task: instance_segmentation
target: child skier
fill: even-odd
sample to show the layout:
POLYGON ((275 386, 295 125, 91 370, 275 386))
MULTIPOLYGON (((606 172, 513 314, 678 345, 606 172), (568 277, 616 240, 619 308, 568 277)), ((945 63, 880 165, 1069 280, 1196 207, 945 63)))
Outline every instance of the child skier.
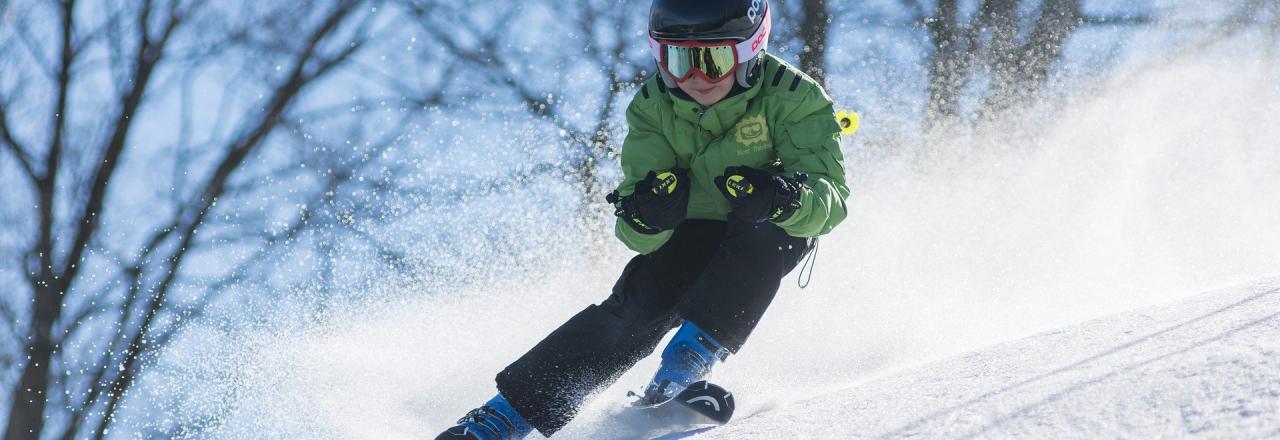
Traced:
POLYGON ((648 41, 659 70, 634 96, 626 114, 628 130, 620 156, 625 179, 609 199, 616 207, 618 239, 640 254, 628 263, 608 298, 579 312, 496 376, 498 395, 469 413, 436 439, 521 439, 535 430, 549 437, 566 425, 592 393, 605 387, 654 349, 669 330, 679 328, 662 352, 660 367, 635 405, 656 406, 671 399, 741 348, 773 299, 783 277, 801 261, 816 237, 832 230, 846 215, 847 189, 832 102, 818 83, 766 52, 772 14, 767 0, 654 0, 651 11, 648 41))

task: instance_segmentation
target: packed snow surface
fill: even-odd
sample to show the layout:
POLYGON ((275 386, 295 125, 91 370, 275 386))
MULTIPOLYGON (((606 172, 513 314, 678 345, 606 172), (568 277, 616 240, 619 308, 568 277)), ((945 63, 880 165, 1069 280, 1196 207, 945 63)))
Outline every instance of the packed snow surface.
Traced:
POLYGON ((1280 436, 1280 278, 1203 294, 1181 302, 1095 320, 995 346, 855 384, 834 385, 835 391, 791 396, 765 404, 756 401, 764 397, 738 393, 739 417, 732 424, 694 436, 699 439, 862 438, 1159 438, 1199 436, 1215 438, 1259 438, 1280 436))

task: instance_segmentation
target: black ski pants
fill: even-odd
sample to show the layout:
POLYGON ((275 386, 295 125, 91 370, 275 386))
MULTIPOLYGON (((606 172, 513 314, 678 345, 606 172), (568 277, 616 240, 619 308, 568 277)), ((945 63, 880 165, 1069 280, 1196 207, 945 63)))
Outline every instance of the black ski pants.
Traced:
POLYGON ((571 421, 588 395, 608 386, 641 359, 652 353, 665 334, 686 319, 696 324, 731 351, 737 353, 770 304, 784 276, 797 265, 809 249, 811 239, 792 237, 772 223, 751 223, 689 219, 676 228, 670 240, 654 253, 634 257, 627 265, 606 301, 583 309, 496 376, 497 387, 519 413, 544 435, 550 436, 571 421))

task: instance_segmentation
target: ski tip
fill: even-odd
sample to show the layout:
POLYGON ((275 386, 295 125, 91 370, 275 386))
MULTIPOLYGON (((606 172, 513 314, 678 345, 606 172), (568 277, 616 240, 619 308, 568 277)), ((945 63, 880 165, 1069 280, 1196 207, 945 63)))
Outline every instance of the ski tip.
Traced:
POLYGON ((700 381, 687 388, 674 399, 684 406, 719 425, 727 424, 731 419, 736 406, 733 395, 722 387, 705 381, 700 381))

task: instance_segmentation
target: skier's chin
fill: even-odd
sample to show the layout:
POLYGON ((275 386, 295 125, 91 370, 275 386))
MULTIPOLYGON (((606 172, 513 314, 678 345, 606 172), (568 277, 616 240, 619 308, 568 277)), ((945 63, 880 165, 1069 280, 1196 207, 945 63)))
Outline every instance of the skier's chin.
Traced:
POLYGON ((709 107, 713 105, 720 100, 710 98, 705 96, 699 96, 691 94, 694 98, 696 102, 704 107, 709 107))
POLYGON ((731 81, 722 81, 715 83, 691 79, 685 83, 680 85, 681 89, 684 91, 699 104, 705 107, 713 105, 723 99, 732 87, 731 81))

